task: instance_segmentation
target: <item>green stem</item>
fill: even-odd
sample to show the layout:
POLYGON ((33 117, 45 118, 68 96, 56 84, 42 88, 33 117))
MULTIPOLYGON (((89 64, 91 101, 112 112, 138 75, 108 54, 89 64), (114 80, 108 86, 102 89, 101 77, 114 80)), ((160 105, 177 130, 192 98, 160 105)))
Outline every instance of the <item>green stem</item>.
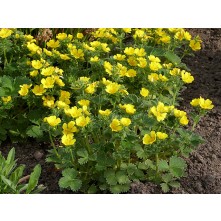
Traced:
POLYGON ((155 156, 156 164, 156 174, 158 174, 158 170, 159 158, 158 153, 157 152, 155 156))
POLYGON ((58 153, 52 138, 50 130, 49 131, 49 136, 51 143, 52 146, 58 158, 60 158, 60 155, 58 153))
POLYGON ((8 62, 6 54, 6 50, 4 48, 4 67, 7 63, 8 65, 8 62))
POLYGON ((92 152, 92 151, 90 147, 89 140, 88 142, 88 137, 86 135, 84 136, 85 140, 86 147, 90 155, 92 152))

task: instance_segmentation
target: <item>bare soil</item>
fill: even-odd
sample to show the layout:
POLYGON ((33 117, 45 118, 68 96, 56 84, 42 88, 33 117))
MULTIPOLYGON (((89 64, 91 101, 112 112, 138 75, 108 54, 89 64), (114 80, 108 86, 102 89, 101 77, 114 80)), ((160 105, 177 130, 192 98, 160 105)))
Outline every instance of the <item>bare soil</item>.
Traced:
MULTIPOLYGON (((183 93, 182 98, 185 99, 181 102, 181 106, 188 111, 190 107, 189 103, 192 99, 200 96, 211 99, 214 103, 215 107, 208 115, 201 120, 196 129, 196 132, 200 134, 205 140, 205 143, 199 146, 196 151, 193 152, 187 161, 188 165, 186 177, 181 179, 181 187, 178 189, 173 189, 168 193, 179 194, 210 194, 221 193, 221 29, 187 29, 193 35, 199 35, 203 41, 202 50, 195 53, 195 57, 189 57, 184 59, 184 61, 191 70, 191 72, 195 79, 193 83, 188 86, 187 90, 183 93)), ((16 157, 18 160, 18 164, 26 164, 26 169, 24 175, 29 174, 37 163, 41 164, 42 168, 42 174, 39 182, 47 187, 42 193, 58 194, 67 193, 73 193, 70 191, 61 191, 58 186, 58 181, 61 175, 60 172, 55 169, 53 164, 45 163, 45 159, 47 154, 47 150, 51 148, 45 144, 30 140, 31 141, 23 145, 19 144, 12 144, 16 148, 16 157)), ((162 193, 161 189, 157 186, 151 183, 132 183, 130 193, 149 194, 162 193)), ((12 145, 6 143, 1 146, 1 152, 5 155, 7 154, 12 145)))

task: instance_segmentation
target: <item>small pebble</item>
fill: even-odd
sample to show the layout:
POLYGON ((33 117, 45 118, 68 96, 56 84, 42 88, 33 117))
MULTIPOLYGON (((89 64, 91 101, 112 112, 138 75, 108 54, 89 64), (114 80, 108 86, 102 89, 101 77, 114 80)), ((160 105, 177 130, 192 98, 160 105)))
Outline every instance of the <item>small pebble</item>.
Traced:
POLYGON ((43 157, 44 153, 40 151, 35 151, 34 156, 35 159, 38 160, 39 160, 43 157))

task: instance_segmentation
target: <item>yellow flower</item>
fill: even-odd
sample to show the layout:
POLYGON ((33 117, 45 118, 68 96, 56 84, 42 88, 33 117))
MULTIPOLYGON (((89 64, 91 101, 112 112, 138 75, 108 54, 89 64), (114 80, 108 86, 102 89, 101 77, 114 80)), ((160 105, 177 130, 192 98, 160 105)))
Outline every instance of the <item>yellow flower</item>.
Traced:
POLYGON ((123 28, 123 31, 126 33, 131 33, 131 28, 123 28))
POLYGON ((46 76, 48 76, 52 75, 55 70, 56 69, 52 66, 46 68, 42 68, 41 73, 41 75, 46 76))
POLYGON ((46 91, 43 86, 44 85, 35 85, 33 89, 32 88, 32 92, 37 96, 40 96, 46 91))
POLYGON ((162 102, 158 102, 158 105, 156 106, 151 107, 150 109, 150 113, 151 113, 157 118, 157 122, 158 120, 159 122, 164 120, 166 118, 167 114, 168 110, 169 112, 169 107, 164 105, 162 102))
POLYGON ((138 74, 137 73, 134 69, 130 69, 126 72, 126 76, 129 77, 134 77, 138 74))
POLYGON ((127 71, 127 67, 126 67, 119 63, 117 63, 117 66, 119 73, 120 76, 126 76, 127 71))
POLYGON ((149 61, 158 63, 162 61, 157 57, 153 56, 155 55, 151 55, 149 56, 148 57, 149 61))
POLYGON ((81 33, 77 33, 77 38, 79 39, 81 39, 85 36, 81 33))
POLYGON ((43 50, 46 55, 51 56, 52 56, 52 52, 44 48, 43 50))
POLYGON ((186 112, 184 111, 179 110, 175 108, 174 111, 174 116, 180 118, 184 116, 186 116, 186 112))
POLYGON ((187 125, 189 121, 186 115, 185 115, 181 117, 180 120, 179 119, 180 124, 185 125, 187 125))
POLYGON ((190 103, 193 107, 194 105, 194 107, 199 105, 199 103, 200 99, 198 98, 193 99, 190 103))
POLYGON ((0 37, 2 38, 6 38, 10 36, 12 36, 10 35, 14 32, 11 30, 6 28, 2 28, 0 31, 0 37))
POLYGON ((88 77, 81 77, 79 78, 80 80, 81 81, 83 82, 86 83, 91 79, 88 77))
POLYGON ((114 59, 120 61, 124 60, 126 56, 121 54, 117 54, 113 56, 114 59))
POLYGON ((65 33, 60 33, 56 35, 56 38, 59 40, 63 40, 67 38, 67 34, 65 33))
POLYGON ((136 66, 137 64, 136 58, 132 56, 131 56, 127 59, 127 63, 128 62, 130 66, 136 66))
POLYGON ((63 134, 67 135, 68 134, 73 133, 78 131, 77 127, 75 126, 75 122, 73 121, 68 122, 70 123, 64 123, 62 127, 63 129, 63 134))
POLYGON ((59 101, 61 100, 57 101, 56 100, 56 104, 58 108, 58 109, 62 109, 69 108, 69 105, 63 101, 59 101))
POLYGON ((117 119, 113 119, 110 125, 111 130, 115 132, 117 132, 123 129, 122 128, 120 121, 117 119))
POLYGON ((169 73, 171 74, 169 75, 176 76, 181 74, 181 70, 178 68, 174 68, 171 70, 170 71, 169 73))
POLYGON ((70 92, 61 90, 60 93, 59 101, 60 100, 66 102, 66 100, 69 100, 71 95, 70 92))
POLYGON ((1 97, 2 100, 5 104, 11 101, 12 99, 12 97, 11 96, 7 96, 5 97, 1 97))
POLYGON ((76 125, 81 127, 85 127, 89 122, 90 124, 90 119, 87 115, 87 117, 81 116, 77 118, 76 121, 76 125))
POLYGON ((150 134, 145 134, 143 138, 143 144, 148 145, 149 145, 155 142, 156 140, 156 132, 155 131, 151 131, 150 134))
POLYGON ((43 96, 42 98, 43 102, 43 106, 50 107, 48 108, 53 108, 54 106, 54 102, 55 98, 52 96, 46 95, 48 96, 43 96))
POLYGON ((62 142, 65 146, 69 146, 74 145, 74 144, 76 141, 77 140, 73 138, 73 134, 71 133, 67 134, 64 134, 62 137, 62 142))
POLYGON ((116 93, 119 89, 121 85, 117 83, 113 82, 109 83, 107 86, 106 84, 106 88, 105 91, 110 94, 112 94, 116 93))
POLYGON ((184 83, 192 83, 194 81, 194 77, 188 72, 184 72, 186 73, 182 72, 181 75, 181 77, 184 83))
POLYGON ((157 138, 162 139, 162 140, 167 138, 169 136, 165 133, 161 132, 157 132, 157 134, 156 132, 157 138))
POLYGON ((34 70, 29 73, 30 75, 30 76, 34 77, 38 75, 38 70, 34 70))
POLYGON ((57 116, 52 115, 54 116, 45 117, 44 120, 44 122, 47 122, 50 126, 54 127, 58 125, 61 121, 61 119, 56 117, 57 116))
POLYGON ((54 79, 56 84, 60 86, 61 87, 65 86, 64 81, 63 83, 62 78, 61 80, 59 76, 53 76, 54 79))
POLYGON ((22 84, 24 85, 20 85, 20 89, 21 88, 18 92, 21 96, 26 96, 28 94, 29 90, 29 89, 31 86, 32 85, 22 84))
POLYGON ((137 56, 142 57, 146 55, 145 49, 143 48, 139 48, 141 49, 136 48, 134 51, 134 52, 137 56))
POLYGON ((189 41, 190 41, 192 37, 190 33, 186 31, 184 33, 184 38, 189 41))
POLYGON ((159 80, 159 75, 155 73, 150 73, 152 74, 148 75, 148 80, 151 82, 155 82, 159 80))
POLYGON ((159 80, 164 81, 162 82, 168 81, 168 78, 165 76, 161 74, 157 75, 159 76, 159 80))
POLYGON ((147 97, 149 94, 149 90, 145 88, 142 88, 140 92, 140 93, 143 97, 147 97))
POLYGON ((161 42, 166 43, 164 44, 170 43, 171 38, 169 37, 171 36, 166 35, 164 37, 163 35, 160 39, 161 42))
POLYGON ((201 41, 200 40, 196 41, 198 40, 191 40, 189 45, 192 50, 195 51, 202 49, 201 48, 201 41))
POLYGON ((129 126, 131 124, 131 120, 128 118, 122 118, 121 117, 120 122, 123 126, 129 126))
POLYGON ((78 104, 82 106, 89 106, 90 102, 91 101, 87 100, 81 99, 83 100, 78 101, 78 104))
POLYGON ((80 117, 82 114, 82 110, 80 107, 79 109, 75 106, 69 109, 65 109, 65 114, 74 118, 80 117))
POLYGON ((93 56, 95 57, 91 57, 90 60, 92 62, 98 62, 99 61, 99 57, 97 56, 93 56))
POLYGON ((52 39, 48 42, 47 41, 47 46, 51 48, 56 48, 60 46, 60 42, 58 41, 56 41, 52 39))
POLYGON ((105 61, 104 64, 105 71, 110 75, 113 73, 111 73, 112 69, 112 66, 109 62, 105 61))
POLYGON ((145 58, 141 57, 136 59, 139 61, 139 62, 137 66, 142 67, 140 68, 145 68, 147 65, 147 60, 145 58))
POLYGON ((209 99, 206 99, 206 100, 200 96, 200 98, 194 99, 189 103, 193 106, 199 106, 203 109, 211 109, 215 106, 211 103, 213 102, 209 99))
POLYGON ((55 79, 51 77, 47 77, 46 80, 44 77, 41 81, 41 82, 44 88, 53 88, 54 87, 55 79))
POLYGON ((63 60, 70 60, 70 57, 66 54, 60 54, 60 58, 63 60))
POLYGON ((135 106, 131 104, 127 104, 121 105, 120 103, 119 107, 122 109, 126 109, 124 110, 129 114, 134 114, 136 111, 137 110, 133 107, 135 106))
POLYGON ((40 62, 42 61, 37 60, 33 60, 31 63, 33 68, 38 69, 39 69, 44 65, 40 62))
POLYGON ((34 43, 27 42, 27 47, 31 52, 36 53, 41 53, 42 49, 34 43))
POLYGON ((153 71, 157 71, 162 68, 162 65, 160 63, 156 62, 151 62, 149 65, 150 69, 153 71))
POLYGON ((97 84, 98 83, 94 82, 90 84, 89 83, 86 89, 85 88, 85 92, 91 94, 95 93, 97 85, 97 84))
POLYGON ((99 110, 99 114, 106 116, 109 116, 111 114, 111 110, 109 109, 105 109, 107 110, 102 111, 104 110, 99 110))
POLYGON ((70 49, 70 52, 73 57, 74 55, 74 58, 79 59, 84 57, 84 53, 82 49, 77 49, 73 47, 73 48, 70 49))
POLYGON ((126 47, 124 51, 125 54, 129 55, 133 55, 135 50, 134 48, 130 47, 126 47))

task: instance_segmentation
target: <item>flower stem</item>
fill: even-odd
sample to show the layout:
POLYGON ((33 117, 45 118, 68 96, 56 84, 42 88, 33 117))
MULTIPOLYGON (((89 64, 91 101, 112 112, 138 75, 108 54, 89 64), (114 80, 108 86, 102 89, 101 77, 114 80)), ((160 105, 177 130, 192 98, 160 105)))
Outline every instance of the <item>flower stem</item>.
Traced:
POLYGON ((51 143, 52 146, 58 158, 60 158, 60 155, 58 153, 54 143, 51 135, 51 131, 49 129, 49 136, 51 143))

